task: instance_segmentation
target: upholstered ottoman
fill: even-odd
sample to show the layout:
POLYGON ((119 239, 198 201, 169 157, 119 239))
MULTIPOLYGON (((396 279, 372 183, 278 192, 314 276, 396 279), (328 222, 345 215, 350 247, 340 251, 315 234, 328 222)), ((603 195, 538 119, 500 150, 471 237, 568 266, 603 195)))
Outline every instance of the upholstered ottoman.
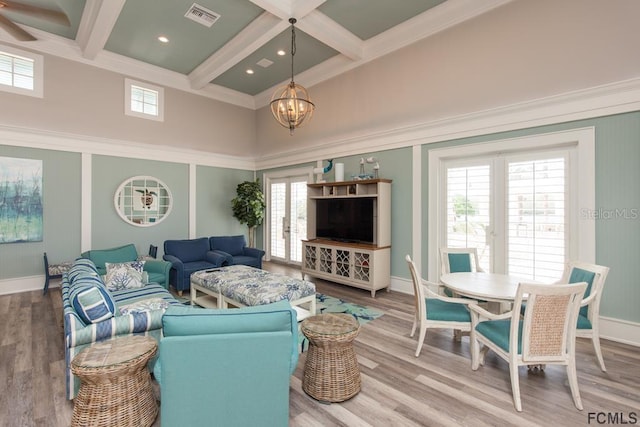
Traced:
POLYGON ((237 307, 263 305, 287 299, 298 314, 298 321, 315 314, 316 308, 315 285, 307 281, 290 277, 243 265, 236 265, 192 273, 191 278, 191 303, 207 307, 226 308, 230 305, 237 307), (200 293, 205 294, 199 297, 200 293))

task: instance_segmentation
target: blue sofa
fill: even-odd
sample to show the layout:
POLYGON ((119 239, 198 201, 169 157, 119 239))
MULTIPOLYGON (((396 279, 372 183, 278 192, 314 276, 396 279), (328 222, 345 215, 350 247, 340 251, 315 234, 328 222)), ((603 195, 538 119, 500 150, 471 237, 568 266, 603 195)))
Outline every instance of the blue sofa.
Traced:
POLYGON ((162 319, 164 335, 159 344, 159 357, 154 369, 154 376, 161 386, 161 418, 163 426, 203 426, 210 425, 233 426, 288 426, 290 377, 295 370, 298 360, 297 336, 298 330, 296 313, 286 300, 272 304, 228 310, 202 309, 187 307, 169 307, 162 319))
POLYGON ((163 259, 171 263, 171 267, 169 280, 171 285, 175 288, 180 296, 184 290, 190 290, 190 275, 194 272, 223 266, 223 260, 210 251, 209 241, 207 237, 201 237, 203 238, 179 240, 166 240, 164 243, 164 254, 163 259))
POLYGON ((244 234, 234 236, 215 236, 209 238, 211 251, 215 254, 223 265, 245 265, 261 269, 262 267, 262 259, 265 255, 265 251, 255 248, 247 247, 244 234))
MULTIPOLYGON (((65 371, 66 397, 72 400, 78 392, 80 381, 71 371, 71 362, 78 353, 93 343, 116 337, 131 335, 149 335, 159 341, 162 334, 162 317, 167 306, 181 304, 162 286, 152 283, 139 288, 108 291, 94 263, 90 259, 79 258, 62 277, 61 289, 64 323, 65 371)), ((152 366, 155 361, 150 362, 152 366)))
POLYGON ((105 263, 120 263, 145 259, 144 271, 148 274, 149 283, 158 283, 166 289, 169 289, 169 283, 171 264, 166 261, 147 259, 138 255, 135 245, 128 244, 123 246, 106 249, 90 250, 81 254, 82 258, 90 259, 95 265, 99 274, 103 276, 107 273, 105 263))

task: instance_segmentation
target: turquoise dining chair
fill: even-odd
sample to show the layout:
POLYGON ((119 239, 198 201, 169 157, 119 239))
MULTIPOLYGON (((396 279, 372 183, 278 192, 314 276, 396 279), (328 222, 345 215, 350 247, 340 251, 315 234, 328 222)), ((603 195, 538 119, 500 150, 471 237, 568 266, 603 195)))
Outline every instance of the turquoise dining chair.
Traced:
POLYGON ((599 307, 605 281, 609 271, 608 267, 577 261, 570 261, 567 266, 562 277, 559 282, 566 283, 587 282, 587 287, 582 300, 577 323, 577 337, 591 339, 601 370, 606 371, 600 344, 599 329, 599 307))
MULTIPOLYGON (((445 274, 461 272, 485 272, 480 266, 476 248, 457 248, 447 247, 445 248, 440 248, 441 270, 441 274, 445 274)), ((453 292, 449 289, 445 287, 444 291, 447 296, 453 296, 453 292)))
POLYGON ((587 287, 586 281, 572 284, 519 284, 512 311, 501 314, 491 313, 477 305, 468 305, 472 315, 472 368, 475 372, 484 361, 487 348, 509 363, 513 400, 516 411, 522 411, 519 383, 519 373, 518 368, 522 366, 556 364, 566 366, 568 380, 575 405, 579 410, 583 409, 578 387, 575 357, 576 325, 582 297, 587 287), (527 301, 521 318, 524 297, 527 301), (480 344, 484 345, 484 350, 480 351, 480 344))
POLYGON ((419 334, 418 345, 414 356, 418 357, 422 348, 426 334, 427 329, 431 328, 446 329, 452 329, 472 333, 471 324, 471 318, 468 306, 478 304, 472 299, 452 298, 441 295, 431 290, 430 287, 438 287, 438 285, 424 280, 420 275, 415 264, 409 255, 406 255, 405 260, 407 261, 413 283, 415 308, 414 319, 410 337, 413 337, 419 326, 419 334))

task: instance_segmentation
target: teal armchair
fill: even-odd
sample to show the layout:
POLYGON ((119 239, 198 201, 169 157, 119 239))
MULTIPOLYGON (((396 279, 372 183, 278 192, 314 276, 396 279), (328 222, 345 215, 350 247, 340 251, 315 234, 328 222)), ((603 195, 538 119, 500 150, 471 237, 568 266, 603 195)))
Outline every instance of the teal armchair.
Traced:
MULTIPOLYGON (((102 249, 86 251, 81 254, 82 258, 90 259, 95 264, 99 274, 106 275, 106 268, 105 263, 121 263, 130 261, 134 261, 138 259, 138 254, 134 244, 128 244, 123 246, 106 249, 102 249)), ((158 260, 145 260, 144 270, 148 273, 149 283, 158 283, 166 289, 169 289, 169 277, 171 266, 170 262, 158 260)))
POLYGON ((287 426, 289 421, 289 397, 290 377, 296 367, 298 359, 296 313, 287 300, 271 304, 237 309, 216 310, 187 307, 169 307, 163 317, 163 336, 159 346, 159 357, 154 369, 154 375, 160 384, 161 392, 161 421, 163 426, 203 426, 207 425, 240 426, 287 426))

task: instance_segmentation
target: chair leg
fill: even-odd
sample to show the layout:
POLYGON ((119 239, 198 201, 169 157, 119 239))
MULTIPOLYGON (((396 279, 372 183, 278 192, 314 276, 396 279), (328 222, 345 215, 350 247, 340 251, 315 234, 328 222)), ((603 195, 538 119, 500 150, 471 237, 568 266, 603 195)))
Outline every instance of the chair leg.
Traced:
POLYGON ((45 282, 43 290, 43 295, 46 295, 48 291, 49 286, 50 278, 49 274, 46 274, 45 278, 45 282))
POLYGON ((410 335, 410 337, 413 337, 415 333, 417 326, 419 322, 417 315, 417 313, 414 317, 414 319, 410 335))
POLYGON ((472 327, 470 334, 470 340, 471 362, 472 371, 476 371, 479 367, 479 344, 475 337, 475 332, 472 327))
POLYGON ((422 324, 421 323, 420 327, 418 343, 417 349, 414 357, 418 357, 421 351, 426 334, 426 332, 427 328, 422 324))
POLYGON ((519 386, 519 376, 518 367, 517 363, 510 362, 510 373, 512 389, 513 399, 515 408, 518 412, 522 412, 522 407, 521 402, 519 386))
POLYGON ((601 350, 599 336, 595 333, 592 337, 593 346, 600 366, 602 371, 606 373, 606 368, 604 362, 601 350))
POLYGON ((583 410, 583 408, 579 391, 577 379, 577 375, 575 361, 574 359, 572 362, 567 365, 567 374, 570 387, 574 403, 577 409, 583 410))

